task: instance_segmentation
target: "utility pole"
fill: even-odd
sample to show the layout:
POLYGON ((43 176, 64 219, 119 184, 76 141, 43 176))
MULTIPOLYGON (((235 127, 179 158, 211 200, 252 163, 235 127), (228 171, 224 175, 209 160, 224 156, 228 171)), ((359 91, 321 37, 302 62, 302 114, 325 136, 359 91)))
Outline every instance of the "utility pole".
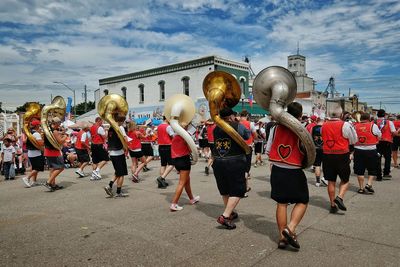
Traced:
POLYGON ((84 110, 85 114, 87 111, 87 87, 85 84, 84 89, 84 103, 85 101, 84 110))

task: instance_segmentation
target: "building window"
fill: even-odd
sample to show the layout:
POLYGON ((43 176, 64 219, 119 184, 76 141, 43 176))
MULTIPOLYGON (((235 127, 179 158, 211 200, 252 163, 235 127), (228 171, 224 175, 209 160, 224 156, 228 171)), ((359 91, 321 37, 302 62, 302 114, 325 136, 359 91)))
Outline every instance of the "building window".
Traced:
POLYGON ((159 84, 159 101, 164 101, 165 99, 165 81, 161 80, 158 84, 159 84))
POLYGON ((141 84, 137 87, 139 87, 139 103, 144 103, 144 84, 141 84))
POLYGON ((122 93, 122 95, 126 101, 126 94, 127 88, 126 87, 122 87, 121 89, 122 93))
POLYGON ((183 83, 183 93, 188 96, 189 96, 189 80, 190 78, 186 76, 181 79, 183 83))
POLYGON ((240 82, 239 84, 241 89, 241 93, 243 97, 245 94, 245 80, 244 78, 240 78, 240 82))
POLYGON ((109 90, 107 89, 106 89, 102 92, 104 92, 104 95, 108 95, 109 94, 109 90))

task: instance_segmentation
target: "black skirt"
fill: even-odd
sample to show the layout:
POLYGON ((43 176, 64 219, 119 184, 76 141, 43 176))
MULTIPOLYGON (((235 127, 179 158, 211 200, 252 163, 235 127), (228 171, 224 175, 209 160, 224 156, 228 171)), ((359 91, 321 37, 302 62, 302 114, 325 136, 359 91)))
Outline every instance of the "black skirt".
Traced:
POLYGON ((302 169, 289 169, 283 168, 273 165, 271 173, 271 177, 270 181, 271 185, 271 198, 277 202, 281 204, 292 203, 302 203, 307 204, 309 201, 309 194, 306 176, 305 175, 302 169))

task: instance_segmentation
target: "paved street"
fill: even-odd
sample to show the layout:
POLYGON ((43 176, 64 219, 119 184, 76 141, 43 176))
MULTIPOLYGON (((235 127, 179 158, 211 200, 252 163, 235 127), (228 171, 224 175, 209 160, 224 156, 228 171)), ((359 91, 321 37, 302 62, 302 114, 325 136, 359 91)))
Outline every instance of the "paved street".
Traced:
MULTIPOLYGON (((126 199, 107 199, 103 188, 112 176, 112 167, 109 163, 103 172, 104 180, 92 182, 88 177, 79 180, 72 169, 66 169, 57 180, 65 189, 50 194, 44 186, 24 188, 21 177, 14 181, 0 181, 0 266, 291 266, 399 266, 400 252, 399 234, 400 208, 400 172, 397 168, 392 171, 393 177, 391 181, 375 182, 376 195, 361 195, 357 193, 356 177, 352 176, 350 189, 345 199, 348 211, 333 215, 328 212, 329 203, 326 188, 315 188, 313 172, 306 172, 309 179, 310 203, 308 210, 297 232, 301 250, 297 252, 277 249, 278 234, 275 219, 275 202, 270 199, 269 170, 266 166, 252 168, 251 191, 248 198, 242 200, 238 207, 239 219, 237 229, 229 231, 220 227, 215 219, 222 213, 223 207, 212 173, 208 176, 203 175, 205 163, 203 159, 192 169, 192 188, 195 195, 201 195, 201 200, 197 205, 191 206, 184 192, 179 203, 184 206, 184 211, 170 212, 169 207, 179 176, 173 171, 167 179, 171 186, 164 190, 156 188, 155 178, 158 174, 159 161, 154 161, 149 164, 151 171, 141 174, 142 182, 135 184, 126 178, 123 190, 130 195, 126 199)), ((48 175, 40 174, 41 182, 48 175)))

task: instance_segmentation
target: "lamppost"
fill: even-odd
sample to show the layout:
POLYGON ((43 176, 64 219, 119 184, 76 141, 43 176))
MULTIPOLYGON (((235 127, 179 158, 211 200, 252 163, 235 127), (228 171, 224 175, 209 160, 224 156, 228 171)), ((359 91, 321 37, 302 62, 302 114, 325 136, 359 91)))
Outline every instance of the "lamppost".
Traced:
POLYGON ((70 88, 69 86, 62 82, 57 81, 53 81, 53 83, 60 84, 64 86, 69 89, 69 90, 73 92, 74 102, 74 110, 73 108, 74 121, 76 121, 76 104, 75 89, 70 88))

